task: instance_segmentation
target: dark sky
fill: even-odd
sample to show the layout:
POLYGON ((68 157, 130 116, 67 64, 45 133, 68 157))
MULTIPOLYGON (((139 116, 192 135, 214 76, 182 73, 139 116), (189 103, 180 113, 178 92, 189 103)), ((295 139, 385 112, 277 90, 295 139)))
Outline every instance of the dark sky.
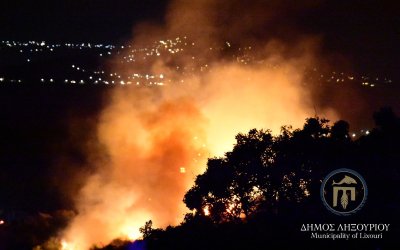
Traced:
POLYGON ((400 24, 400 16, 393 1, 365 1, 331 1, 329 3, 321 5, 321 8, 315 10, 315 15, 308 19, 308 27, 324 35, 325 50, 330 50, 337 51, 343 54, 355 64, 363 65, 362 69, 364 73, 373 72, 382 72, 393 76, 398 73, 399 60, 400 24))
POLYGON ((115 41, 131 33, 133 25, 137 22, 147 20, 157 22, 161 22, 167 1, 165 0, 113 0, 40 0, 36 1, 22 0, 13 1, 8 0, 2 1, 1 16, 2 29, 1 36, 5 38, 26 39, 68 40, 91 41, 115 41))
MULTIPOLYGON (((0 39, 9 39, 26 40, 31 39, 57 41, 119 42, 131 36, 134 24, 144 21, 162 23, 168 0, 39 0, 35 1, 25 0, 7 0, 0 3, 0 39)), ((322 35, 324 39, 324 50, 338 52, 353 60, 355 64, 363 64, 366 71, 376 71, 391 74, 396 74, 399 63, 400 19, 395 1, 340 1, 332 0, 328 1, 312 0, 318 3, 311 9, 297 13, 283 11, 277 15, 286 13, 290 16, 280 18, 280 20, 295 20, 297 26, 303 33, 322 35)), ((288 9, 294 3, 287 2, 288 9)), ((247 1, 243 1, 244 8, 247 1)), ((296 5, 302 3, 296 1, 296 5)))

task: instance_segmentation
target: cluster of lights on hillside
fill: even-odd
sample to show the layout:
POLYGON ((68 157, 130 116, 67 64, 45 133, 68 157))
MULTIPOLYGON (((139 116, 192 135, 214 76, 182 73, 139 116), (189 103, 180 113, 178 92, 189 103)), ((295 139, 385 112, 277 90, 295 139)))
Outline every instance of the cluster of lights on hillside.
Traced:
MULTIPOLYGON (((228 51, 233 62, 241 64, 257 64, 272 68, 280 67, 258 59, 251 53, 255 49, 251 46, 234 48, 228 40, 220 46, 210 47, 203 53, 204 57, 200 58, 195 55, 196 43, 185 36, 156 41, 146 47, 136 47, 132 45, 121 45, 85 43, 49 43, 45 41, 30 41, 26 42, 12 41, 0 41, 0 53, 11 53, 18 64, 29 70, 29 65, 39 65, 46 67, 46 61, 58 56, 58 53, 74 53, 76 58, 71 58, 76 62, 59 69, 53 73, 49 71, 35 73, 33 78, 25 79, 23 75, 16 77, 10 76, 5 72, 0 72, 0 83, 14 83, 18 84, 36 82, 44 84, 86 84, 160 86, 176 83, 184 83, 184 77, 193 73, 210 72, 210 65, 205 59, 209 56, 228 51), (161 56, 164 61, 171 61, 170 69, 182 76, 182 79, 172 79, 167 72, 146 72, 146 70, 140 69, 140 65, 149 60, 158 60, 161 56), (86 56, 93 56, 98 58, 101 63, 109 59, 118 58, 117 63, 126 70, 122 72, 110 72, 104 68, 85 65, 81 59, 86 56), (193 62, 190 66, 179 65, 179 56, 189 57, 193 62)), ((357 76, 343 72, 332 72, 328 74, 321 74, 318 69, 314 67, 305 82, 316 81, 321 83, 346 84, 355 83, 365 87, 372 88, 380 85, 393 83, 388 77, 361 75, 357 76)))

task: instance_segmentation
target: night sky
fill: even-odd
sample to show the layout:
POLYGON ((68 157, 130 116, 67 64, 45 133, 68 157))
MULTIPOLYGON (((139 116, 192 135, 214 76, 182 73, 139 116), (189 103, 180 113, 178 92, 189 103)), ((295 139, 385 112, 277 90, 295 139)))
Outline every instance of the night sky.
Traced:
POLYGON ((167 1, 149 0, 151 1, 123 0, 112 1, 104 0, 99 0, 69 1, 64 0, 48 1, 34 1, 22 0, 20 1, 10 1, 2 2, 1 20, 2 26, 1 36, 4 38, 15 39, 43 39, 53 41, 92 41, 90 42, 118 41, 125 36, 130 36, 133 26, 137 22, 147 20, 154 22, 162 22, 163 16, 166 6, 167 1))
MULTIPOLYGON (((273 31, 283 37, 291 35, 285 33, 284 25, 295 26, 299 31, 305 34, 321 35, 324 40, 323 47, 325 51, 338 53, 353 61, 356 69, 360 69, 364 71, 381 73, 397 77, 397 68, 399 64, 400 18, 397 12, 396 4, 392 1, 320 1, 316 0, 296 3, 288 1, 272 1, 273 5, 282 5, 276 25, 278 31, 273 31), (312 8, 298 8, 304 3, 311 3, 312 8)), ((0 20, 1 25, 0 38, 5 39, 27 40, 31 39, 55 41, 110 42, 123 42, 132 36, 133 27, 140 22, 146 22, 162 24, 164 20, 164 14, 168 4, 167 0, 150 0, 146 1, 130 0, 117 0, 113 1, 101 0, 68 1, 64 0, 46 1, 31 1, 25 0, 11 1, 2 1, 0 5, 1 9, 0 20)))

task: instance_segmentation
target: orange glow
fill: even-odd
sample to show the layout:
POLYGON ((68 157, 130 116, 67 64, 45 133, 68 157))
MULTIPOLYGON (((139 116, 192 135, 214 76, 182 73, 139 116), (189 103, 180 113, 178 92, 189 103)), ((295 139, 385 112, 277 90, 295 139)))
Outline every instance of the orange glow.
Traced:
POLYGON ((141 234, 138 228, 136 228, 133 226, 127 226, 127 227, 122 229, 124 235, 125 234, 127 238, 127 239, 132 240, 132 241, 140 238, 141 236, 141 234))
POLYGON ((209 207, 207 206, 205 206, 203 210, 205 216, 209 216, 210 214, 209 207))
POLYGON ((75 248, 70 244, 64 240, 61 240, 61 250, 75 250, 75 248))
MULTIPOLYGON (((150 218, 154 223, 154 227, 163 227, 179 223, 187 210, 182 201, 185 192, 191 187, 196 176, 204 171, 207 158, 215 156, 222 156, 224 152, 231 150, 237 133, 246 132, 253 128, 270 128, 276 135, 280 130, 280 126, 289 124, 295 127, 301 126, 306 118, 314 115, 314 108, 308 91, 301 87, 303 76, 302 69, 313 61, 313 43, 308 41, 300 44, 299 52, 294 56, 288 58, 284 57, 285 46, 276 41, 266 41, 256 54, 263 55, 263 64, 244 64, 235 60, 230 61, 203 55, 205 50, 209 50, 214 41, 206 40, 216 34, 213 25, 203 18, 208 15, 207 1, 192 1, 197 4, 188 6, 185 1, 175 1, 168 15, 168 28, 159 34, 159 27, 154 30, 146 26, 145 33, 137 29, 135 44, 150 44, 166 36, 171 36, 181 29, 194 37, 200 49, 190 56, 184 50, 177 60, 186 68, 193 66, 193 58, 199 58, 206 62, 207 71, 197 72, 183 75, 167 57, 158 56, 156 61, 143 61, 138 67, 160 77, 167 84, 150 88, 127 85, 112 90, 108 104, 101 114, 97 128, 97 137, 106 152, 104 158, 92 157, 97 152, 89 152, 89 158, 97 169, 88 179, 78 195, 74 194, 78 213, 61 235, 77 249, 85 250, 97 243, 107 243, 118 237, 126 237, 133 240, 140 237, 139 230, 150 218), (187 19, 180 19, 182 12, 187 19), (270 64, 280 67, 266 67, 270 64)), ((124 72, 132 69, 113 65, 115 72, 124 72)), ((334 118, 335 113, 327 109, 324 113, 329 118, 334 118)), ((211 214, 207 206, 204 210, 205 215, 211 214)), ((119 55, 115 61, 120 61, 119 55)))

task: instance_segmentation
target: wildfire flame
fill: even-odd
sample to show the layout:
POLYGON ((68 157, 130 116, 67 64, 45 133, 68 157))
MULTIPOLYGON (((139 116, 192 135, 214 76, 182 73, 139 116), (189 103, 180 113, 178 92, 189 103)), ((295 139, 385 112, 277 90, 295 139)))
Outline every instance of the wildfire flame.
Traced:
POLYGON ((75 249, 71 244, 64 240, 61 240, 61 249, 64 250, 73 250, 75 249))
MULTIPOLYGON (((148 44, 160 37, 173 36, 179 31, 184 31, 199 41, 199 49, 194 57, 184 53, 178 59, 183 68, 193 66, 193 57, 206 62, 208 71, 183 75, 181 71, 171 69, 172 59, 160 57, 156 61, 142 62, 141 69, 145 69, 156 75, 162 75, 162 81, 171 80, 170 84, 152 88, 139 88, 132 85, 114 89, 110 96, 110 101, 102 113, 97 128, 97 137, 106 154, 105 160, 89 156, 92 165, 97 166, 97 171, 87 179, 85 184, 76 198, 76 206, 79 213, 62 233, 63 239, 63 249, 88 249, 94 244, 101 242, 106 243, 118 237, 126 237, 132 240, 140 237, 139 229, 151 218, 157 228, 180 222, 186 210, 182 200, 185 193, 193 183, 195 176, 204 171, 207 158, 222 154, 231 149, 235 141, 234 137, 239 132, 246 132, 254 127, 272 129, 274 133, 279 133, 281 125, 290 124, 297 127, 303 124, 305 118, 313 115, 314 111, 309 92, 300 86, 303 79, 303 69, 313 61, 314 42, 299 42, 300 50, 289 56, 284 44, 269 40, 255 53, 263 55, 264 64, 244 65, 239 62, 215 57, 205 57, 203 52, 218 40, 218 27, 207 18, 213 7, 208 1, 181 1, 175 1, 168 12, 166 30, 155 29, 139 27, 135 36, 134 44, 148 44), (280 67, 265 67, 269 62, 280 67)), ((130 69, 112 64, 116 71, 125 71, 130 69)), ((324 113, 333 118, 335 114, 327 109, 324 113)), ((205 207, 204 214, 209 215, 210 211, 205 207)))

